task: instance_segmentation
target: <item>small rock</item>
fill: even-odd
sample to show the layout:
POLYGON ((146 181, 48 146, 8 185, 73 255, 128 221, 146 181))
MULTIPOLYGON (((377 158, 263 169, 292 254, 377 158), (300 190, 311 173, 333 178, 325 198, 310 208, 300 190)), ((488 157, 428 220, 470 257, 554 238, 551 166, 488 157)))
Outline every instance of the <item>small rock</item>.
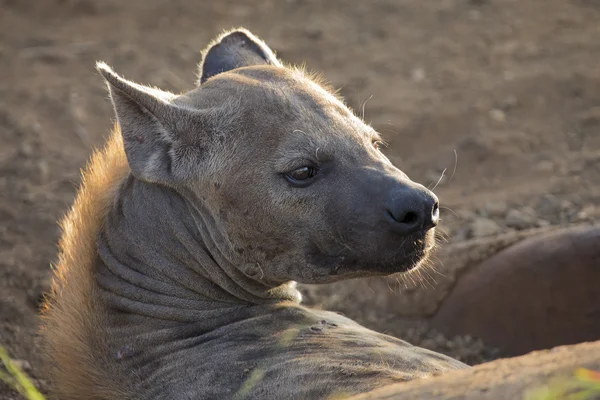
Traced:
POLYGON ((417 67, 419 68, 414 68, 411 73, 411 79, 415 82, 420 82, 426 79, 426 74, 423 68, 417 67))
POLYGON ((544 194, 540 199, 537 204, 536 208, 541 215, 548 216, 552 215, 553 216, 559 213, 561 208, 561 203, 560 199, 555 196, 551 194, 544 194))
POLYGON ((25 157, 30 157, 33 155, 34 151, 33 145, 29 142, 22 142, 19 148, 19 154, 25 157))
POLYGON ((438 345, 446 345, 448 340, 447 339, 443 334, 439 333, 437 333, 434 338, 434 339, 438 345))
POLYGON ((43 379, 35 379, 37 380, 32 380, 32 381, 37 388, 43 390, 47 390, 48 386, 48 381, 43 379))
POLYGON ((489 114, 492 119, 498 122, 506 122, 506 116, 505 112, 499 109, 493 109, 489 111, 489 114))
POLYGON ((507 203, 501 200, 494 200, 490 202, 489 202, 485 205, 484 209, 490 217, 503 217, 505 216, 508 209, 508 207, 507 203))
POLYGON ((507 226, 518 229, 525 229, 536 225, 536 219, 535 212, 531 207, 527 207, 521 210, 515 209, 509 210, 506 216, 506 220, 505 221, 507 226))
POLYGON ((16 360, 12 360, 12 364, 13 364, 20 370, 24 372, 28 372, 32 370, 31 365, 28 361, 24 360, 14 359, 16 360))
POLYGON ((43 184, 47 181, 50 174, 50 168, 47 161, 42 158, 37 161, 37 168, 40 176, 40 180, 43 184))
POLYGON ((574 219, 579 222, 583 222, 589 220, 594 220, 594 218, 597 214, 596 209, 593 205, 588 205, 581 210, 577 212, 574 219))
POLYGON ((568 210, 573 208, 574 207, 573 203, 568 200, 562 200, 560 203, 560 208, 563 210, 568 210))
POLYGON ((518 104, 518 100, 516 96, 512 95, 508 96, 502 100, 502 104, 501 106, 503 110, 509 110, 515 108, 518 104))
POLYGON ((552 224, 548 221, 543 219, 539 219, 537 222, 537 226, 540 227, 547 227, 551 225, 552 224))
POLYGON ((502 232, 502 228, 494 221, 490 219, 479 217, 474 220, 471 227, 471 232, 473 237, 479 237, 492 236, 498 234, 502 232))
POLYGON ((313 40, 317 40, 322 38, 324 34, 323 30, 319 26, 315 26, 313 23, 313 25, 306 27, 306 31, 307 37, 313 40))

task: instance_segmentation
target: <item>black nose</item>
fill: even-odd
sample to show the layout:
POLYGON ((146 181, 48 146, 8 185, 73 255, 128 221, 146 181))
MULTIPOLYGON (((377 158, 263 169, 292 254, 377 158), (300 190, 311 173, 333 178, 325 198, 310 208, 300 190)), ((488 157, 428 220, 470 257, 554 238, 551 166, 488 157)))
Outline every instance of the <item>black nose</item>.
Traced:
POLYGON ((409 234, 421 230, 425 231, 437 226, 439 219, 439 202, 437 197, 434 193, 419 185, 419 187, 405 187, 395 191, 391 194, 386 211, 386 218, 391 225, 393 230, 402 234, 409 234))

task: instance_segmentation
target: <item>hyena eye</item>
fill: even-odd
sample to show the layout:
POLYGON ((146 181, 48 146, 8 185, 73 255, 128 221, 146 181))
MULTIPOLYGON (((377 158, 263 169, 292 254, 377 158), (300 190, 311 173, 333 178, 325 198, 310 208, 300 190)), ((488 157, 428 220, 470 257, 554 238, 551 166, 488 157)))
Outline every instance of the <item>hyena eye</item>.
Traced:
POLYGON ((298 186, 304 186, 308 184, 311 180, 313 178, 317 175, 318 169, 314 167, 304 166, 305 167, 298 168, 285 174, 286 179, 291 183, 298 186))
POLYGON ((372 143, 373 147, 377 150, 380 150, 380 148, 383 144, 384 143, 380 140, 373 140, 372 143))

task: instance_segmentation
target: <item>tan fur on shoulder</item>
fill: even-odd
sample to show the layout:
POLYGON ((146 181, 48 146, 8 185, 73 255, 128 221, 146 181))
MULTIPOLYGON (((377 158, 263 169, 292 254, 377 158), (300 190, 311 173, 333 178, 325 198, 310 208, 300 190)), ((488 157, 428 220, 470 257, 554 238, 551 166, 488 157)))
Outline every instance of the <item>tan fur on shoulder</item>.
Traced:
POLYGON ((92 271, 96 255, 95 244, 97 234, 121 182, 129 171, 119 128, 116 126, 104 148, 95 152, 82 174, 82 181, 73 206, 60 223, 62 233, 59 243, 59 253, 57 263, 53 269, 53 279, 51 293, 44 306, 42 331, 53 381, 58 383, 56 396, 61 399, 125 398, 124 393, 114 393, 114 385, 106 381, 107 373, 102 367, 102 362, 98 354, 94 354, 90 344, 98 341, 98 332, 102 326, 102 313, 93 293, 96 289, 92 271), (67 284, 69 280, 78 284, 67 284))

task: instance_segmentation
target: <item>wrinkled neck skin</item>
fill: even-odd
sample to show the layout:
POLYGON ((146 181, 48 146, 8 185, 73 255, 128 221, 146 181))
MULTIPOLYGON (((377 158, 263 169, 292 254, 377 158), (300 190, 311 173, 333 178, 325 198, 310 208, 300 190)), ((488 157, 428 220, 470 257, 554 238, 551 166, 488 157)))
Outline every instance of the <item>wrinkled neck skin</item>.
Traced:
POLYGON ((294 282, 266 282, 260 277, 245 276, 238 267, 235 253, 227 245, 228 241, 219 234, 216 220, 205 207, 193 205, 202 203, 195 199, 185 198, 173 190, 139 181, 131 175, 125 179, 98 238, 98 263, 96 275, 101 300, 105 306, 111 336, 122 334, 121 344, 130 335, 143 335, 146 343, 153 333, 160 331, 165 335, 170 328, 180 334, 183 326, 189 327, 189 335, 197 335, 255 314, 264 306, 285 301, 301 302, 294 282))

